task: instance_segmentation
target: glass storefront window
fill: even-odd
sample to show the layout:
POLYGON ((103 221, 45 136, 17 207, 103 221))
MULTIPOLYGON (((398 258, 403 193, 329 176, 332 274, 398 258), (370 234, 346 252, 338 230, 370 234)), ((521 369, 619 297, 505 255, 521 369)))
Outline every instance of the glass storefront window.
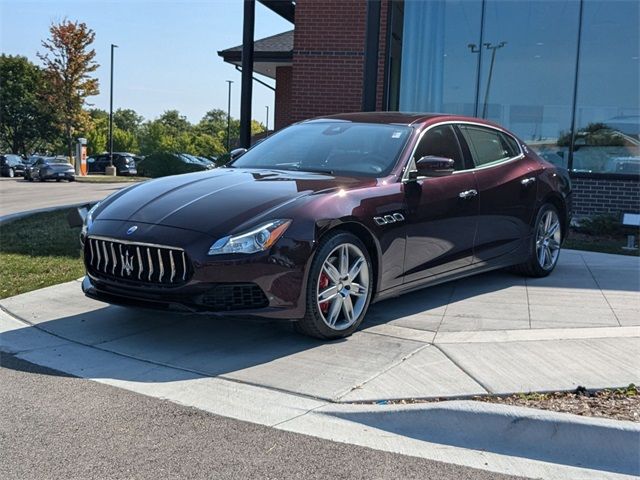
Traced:
MULTIPOLYGON (((640 3, 635 0, 615 1, 588 0, 584 2, 577 98, 573 160, 572 171, 615 174, 640 174, 640 40, 639 36, 640 12, 640 3)), ((564 142, 569 144, 571 139, 567 137, 564 142)))
POLYGON ((438 0, 426 1, 404 1, 404 22, 402 36, 402 57, 400 79, 399 110, 406 111, 443 112, 466 115, 474 115, 475 105, 478 58, 476 54, 471 53, 469 44, 479 44, 480 33, 481 3, 464 0, 438 0))
POLYGON ((388 103, 393 110, 453 113, 487 118, 507 127, 523 139, 545 159, 578 172, 617 174, 640 173, 640 40, 639 35, 640 3, 636 0, 430 0, 393 0, 388 103), (580 56, 578 61, 578 38, 580 38, 580 56))
POLYGON ((484 49, 482 61, 478 116, 497 122, 517 134, 542 156, 553 163, 567 167, 568 162, 568 146, 559 144, 558 140, 571 130, 571 122, 578 33, 579 4, 576 0, 524 1, 486 0, 483 36, 484 49))

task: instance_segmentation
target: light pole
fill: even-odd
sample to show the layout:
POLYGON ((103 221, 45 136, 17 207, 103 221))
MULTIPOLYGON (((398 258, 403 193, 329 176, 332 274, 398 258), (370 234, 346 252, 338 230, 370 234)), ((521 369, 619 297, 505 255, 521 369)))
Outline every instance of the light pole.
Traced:
POLYGON ((227 122, 227 150, 229 153, 230 149, 230 124, 231 94, 231 86, 233 82, 234 81, 228 80, 225 81, 228 83, 228 101, 227 122))
POLYGON ((111 53, 110 76, 110 100, 109 123, 109 170, 111 175, 115 174, 113 167, 113 85, 114 63, 114 49, 119 47, 116 45, 111 43, 111 53))
POLYGON ((268 136, 269 132, 269 105, 265 106, 266 110, 266 136, 268 136))
POLYGON ((498 44, 494 45, 490 43, 485 43, 484 45, 487 49, 492 51, 490 66, 487 83, 484 102, 482 118, 486 119, 490 89, 490 84, 491 84, 493 68, 494 68, 495 58, 497 50, 505 46, 507 42, 503 41, 498 44))

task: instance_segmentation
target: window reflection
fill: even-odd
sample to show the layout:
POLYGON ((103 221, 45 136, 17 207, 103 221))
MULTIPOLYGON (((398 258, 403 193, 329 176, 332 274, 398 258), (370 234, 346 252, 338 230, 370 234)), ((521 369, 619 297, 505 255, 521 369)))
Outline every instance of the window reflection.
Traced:
POLYGON ((545 159, 578 172, 609 173, 640 173, 640 41, 638 30, 640 1, 634 0, 538 0, 532 1, 490 0, 479 1, 451 0, 410 1, 394 0, 393 4, 389 82, 389 108, 407 111, 424 111, 483 116, 504 125, 522 138, 545 159), (577 58, 579 37, 581 38, 579 64, 577 58), (579 33, 582 7, 582 27, 579 33))
MULTIPOLYGON (((619 174, 640 174, 640 64, 638 58, 640 54, 640 40, 638 32, 638 22, 640 18, 639 2, 632 0, 614 2, 590 0, 584 3, 576 115, 576 127, 572 167, 574 171, 619 174)), ((562 143, 569 145, 571 139, 569 135, 562 143)))
POLYGON ((528 1, 518 2, 499 0, 486 0, 484 43, 489 45, 489 51, 485 50, 481 72, 481 91, 483 95, 479 112, 486 111, 485 118, 498 122, 513 131, 545 158, 555 164, 568 166, 568 146, 559 145, 558 140, 564 133, 570 131, 572 110, 579 13, 579 3, 573 0, 553 1, 528 1), (491 76, 491 58, 494 54, 495 60, 491 76))
POLYGON ((470 43, 479 43, 482 3, 463 0, 435 0, 426 2, 418 1, 404 1, 404 22, 402 36, 402 57, 400 79, 400 94, 399 109, 405 111, 444 112, 474 116, 478 57, 471 53, 468 47, 470 43))

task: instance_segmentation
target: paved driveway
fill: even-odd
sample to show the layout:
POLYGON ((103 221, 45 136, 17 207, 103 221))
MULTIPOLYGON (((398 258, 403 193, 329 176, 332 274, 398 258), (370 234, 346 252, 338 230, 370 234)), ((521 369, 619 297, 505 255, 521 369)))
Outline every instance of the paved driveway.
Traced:
POLYGON ((115 191, 129 184, 122 183, 112 183, 102 184, 98 183, 60 182, 49 181, 44 183, 38 182, 29 182, 22 179, 0 177, 0 217, 26 211, 100 200, 115 191))
POLYGON ((455 407, 451 414, 445 405, 386 405, 388 400, 415 398, 451 398, 491 393, 502 393, 625 386, 640 381, 640 290, 638 258, 564 250, 556 271, 546 279, 526 279, 499 271, 424 290, 374 305, 362 329, 347 339, 325 343, 297 335, 289 325, 151 312, 111 306, 84 298, 78 280, 0 301, 0 348, 29 362, 232 418, 382 450, 539 478, 613 478, 596 463, 551 455, 533 456, 529 445, 510 456, 489 443, 477 415, 462 417, 455 407), (475 432, 464 443, 434 435, 429 425, 445 425, 444 432, 475 432))
MULTIPOLYGON (((640 290, 637 258, 592 253, 564 251, 555 273, 544 279, 526 279, 500 271, 427 289, 374 305, 362 329, 347 340, 323 342, 296 335, 288 324, 269 323, 152 312, 111 306, 84 298, 76 281, 3 300, 2 307, 36 328, 56 335, 63 340, 99 348, 99 352, 114 352, 157 365, 169 366, 187 376, 220 378, 334 402, 373 401, 419 397, 453 397, 478 394, 567 389, 581 385, 590 388, 622 386, 639 381, 640 358, 627 352, 637 351, 640 320, 640 290)), ((135 379, 131 371, 100 366, 98 375, 129 380, 135 379)), ((169 382, 174 379, 154 377, 154 381, 169 382)))

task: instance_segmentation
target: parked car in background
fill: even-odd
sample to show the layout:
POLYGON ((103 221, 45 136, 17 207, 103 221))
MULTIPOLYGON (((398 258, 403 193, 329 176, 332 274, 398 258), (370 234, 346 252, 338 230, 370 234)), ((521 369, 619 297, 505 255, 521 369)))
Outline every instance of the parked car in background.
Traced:
POLYGON ((506 129, 480 119, 438 114, 409 114, 379 112, 342 114, 299 123, 282 130, 249 149, 234 150, 225 168, 139 183, 102 201, 87 214, 81 234, 87 275, 81 287, 87 296, 110 303, 189 312, 248 315, 294 320, 299 331, 325 340, 348 336, 358 328, 372 302, 424 287, 508 266, 525 275, 542 278, 554 271, 571 218, 571 184, 566 170, 554 167, 506 129))
POLYGON ((4 154, 0 156, 0 175, 6 177, 24 176, 25 165, 21 156, 16 154, 4 154))
POLYGON ((31 181, 37 180, 42 181, 51 180, 62 181, 60 180, 75 181, 75 170, 65 157, 44 157, 36 160, 34 164, 30 167, 28 180, 31 181))
POLYGON ((25 161, 25 165, 23 174, 23 178, 26 180, 31 180, 31 169, 32 167, 39 159, 46 158, 45 156, 37 155, 31 155, 25 161))
POLYGON ((193 156, 186 154, 162 153, 156 153, 147 156, 137 164, 138 171, 141 176, 149 177, 153 178, 200 171, 209 170, 211 166, 193 156))
MULTIPOLYGON (((137 175, 138 173, 136 165, 136 155, 126 152, 113 152, 113 164, 116 168, 117 175, 125 176, 128 175, 137 175)), ((103 153, 103 154, 91 156, 87 158, 88 173, 92 174, 97 173, 104 173, 106 168, 110 162, 108 153, 103 153)))
POLYGON ((628 156, 626 157, 616 157, 610 158, 607 162, 605 166, 604 172, 609 173, 625 174, 640 175, 640 157, 632 156, 628 156))
POLYGON ((184 153, 179 154, 189 163, 199 164, 204 166, 208 169, 215 168, 215 164, 207 159, 203 157, 193 155, 184 153))

